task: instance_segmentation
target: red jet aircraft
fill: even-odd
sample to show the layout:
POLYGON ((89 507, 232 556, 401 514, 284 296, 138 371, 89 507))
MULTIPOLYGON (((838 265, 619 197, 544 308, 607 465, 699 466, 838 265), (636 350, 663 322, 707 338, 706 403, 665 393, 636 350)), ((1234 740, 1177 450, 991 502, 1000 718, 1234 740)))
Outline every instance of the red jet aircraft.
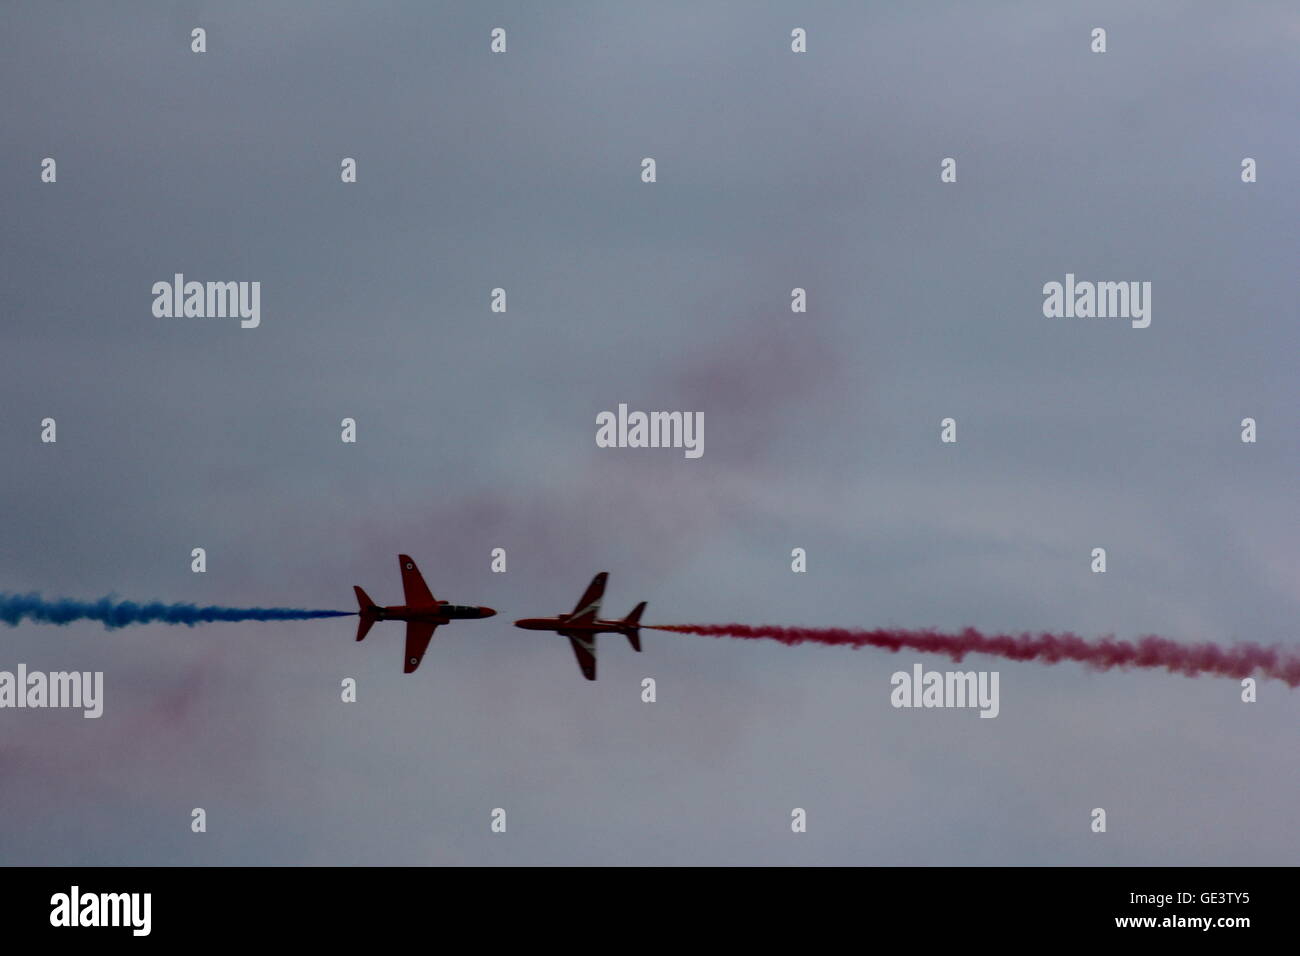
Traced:
POLYGON ((596 635, 603 633, 616 633, 625 635, 635 651, 640 652, 639 622, 647 602, 641 602, 622 620, 598 620, 599 609, 608 576, 607 572, 600 572, 593 579, 572 613, 552 618, 520 619, 514 624, 522 629, 555 631, 569 639, 584 678, 594 681, 596 677, 596 635))
POLYGON ((377 620, 401 620, 407 622, 404 673, 411 673, 416 670, 426 651, 436 627, 448 623, 454 619, 479 619, 493 616, 497 612, 490 607, 453 605, 434 598, 411 557, 403 554, 399 558, 406 605, 382 607, 375 604, 361 587, 353 586, 361 610, 356 639, 360 642, 377 620))

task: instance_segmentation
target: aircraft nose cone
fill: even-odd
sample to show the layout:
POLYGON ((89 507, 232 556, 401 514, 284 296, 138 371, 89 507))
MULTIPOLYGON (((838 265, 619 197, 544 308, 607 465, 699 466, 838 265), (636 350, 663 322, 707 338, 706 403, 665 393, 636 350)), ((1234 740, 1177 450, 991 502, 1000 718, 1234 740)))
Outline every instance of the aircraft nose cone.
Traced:
POLYGON ((492 608, 484 606, 479 606, 480 617, 485 618, 495 616, 497 612, 492 608))

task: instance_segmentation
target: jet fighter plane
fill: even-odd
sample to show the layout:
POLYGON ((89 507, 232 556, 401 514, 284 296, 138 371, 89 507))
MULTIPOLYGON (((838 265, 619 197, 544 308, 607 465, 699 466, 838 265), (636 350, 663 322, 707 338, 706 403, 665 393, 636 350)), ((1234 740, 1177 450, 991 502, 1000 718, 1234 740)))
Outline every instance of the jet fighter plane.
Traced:
POLYGON ((360 613, 356 639, 361 642, 377 620, 399 620, 407 622, 404 673, 412 673, 418 668, 436 628, 455 619, 479 619, 493 616, 497 612, 490 607, 457 605, 435 599, 429 590, 420 572, 409 555, 398 555, 406 604, 397 606, 379 607, 362 588, 354 586, 360 613))
POLYGON ((641 602, 623 620, 600 620, 598 616, 608 574, 602 571, 595 576, 571 613, 552 618, 520 619, 514 624, 522 629, 555 631, 569 639, 584 678, 594 681, 596 677, 596 635, 603 633, 624 634, 635 651, 641 652, 639 635, 640 619, 647 602, 641 602))

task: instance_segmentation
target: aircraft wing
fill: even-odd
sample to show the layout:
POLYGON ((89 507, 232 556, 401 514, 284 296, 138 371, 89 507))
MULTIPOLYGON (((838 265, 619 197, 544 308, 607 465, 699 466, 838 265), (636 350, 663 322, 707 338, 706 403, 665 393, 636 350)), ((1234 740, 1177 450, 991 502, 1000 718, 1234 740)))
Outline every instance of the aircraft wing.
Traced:
POLYGON ((407 625, 406 633, 404 673, 412 673, 417 669, 427 649, 437 625, 427 621, 409 621, 407 625))
POLYGON ((402 554, 399 559, 406 606, 421 607, 430 606, 436 603, 419 570, 410 556, 402 554))
POLYGON ((607 572, 600 572, 593 579, 567 620, 574 622, 585 622, 593 620, 598 616, 600 606, 608 576, 607 572))
POLYGON ((585 678, 592 681, 596 680, 596 649, 594 636, 590 637, 583 637, 567 631, 558 632, 569 639, 581 670, 585 678))

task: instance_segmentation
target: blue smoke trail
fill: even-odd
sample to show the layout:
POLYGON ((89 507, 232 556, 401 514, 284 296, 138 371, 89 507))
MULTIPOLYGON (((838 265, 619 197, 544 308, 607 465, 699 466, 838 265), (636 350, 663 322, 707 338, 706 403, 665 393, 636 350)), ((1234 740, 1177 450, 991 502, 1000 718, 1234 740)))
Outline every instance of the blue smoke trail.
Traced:
POLYGON ((81 620, 101 621, 108 630, 135 624, 160 623, 194 625, 207 622, 266 621, 301 620, 352 615, 356 612, 286 608, 236 608, 217 606, 202 607, 187 603, 165 604, 158 602, 144 604, 105 597, 95 601, 79 601, 70 599, 44 600, 38 592, 25 595, 0 594, 0 621, 14 627, 24 620, 62 625, 81 620))

